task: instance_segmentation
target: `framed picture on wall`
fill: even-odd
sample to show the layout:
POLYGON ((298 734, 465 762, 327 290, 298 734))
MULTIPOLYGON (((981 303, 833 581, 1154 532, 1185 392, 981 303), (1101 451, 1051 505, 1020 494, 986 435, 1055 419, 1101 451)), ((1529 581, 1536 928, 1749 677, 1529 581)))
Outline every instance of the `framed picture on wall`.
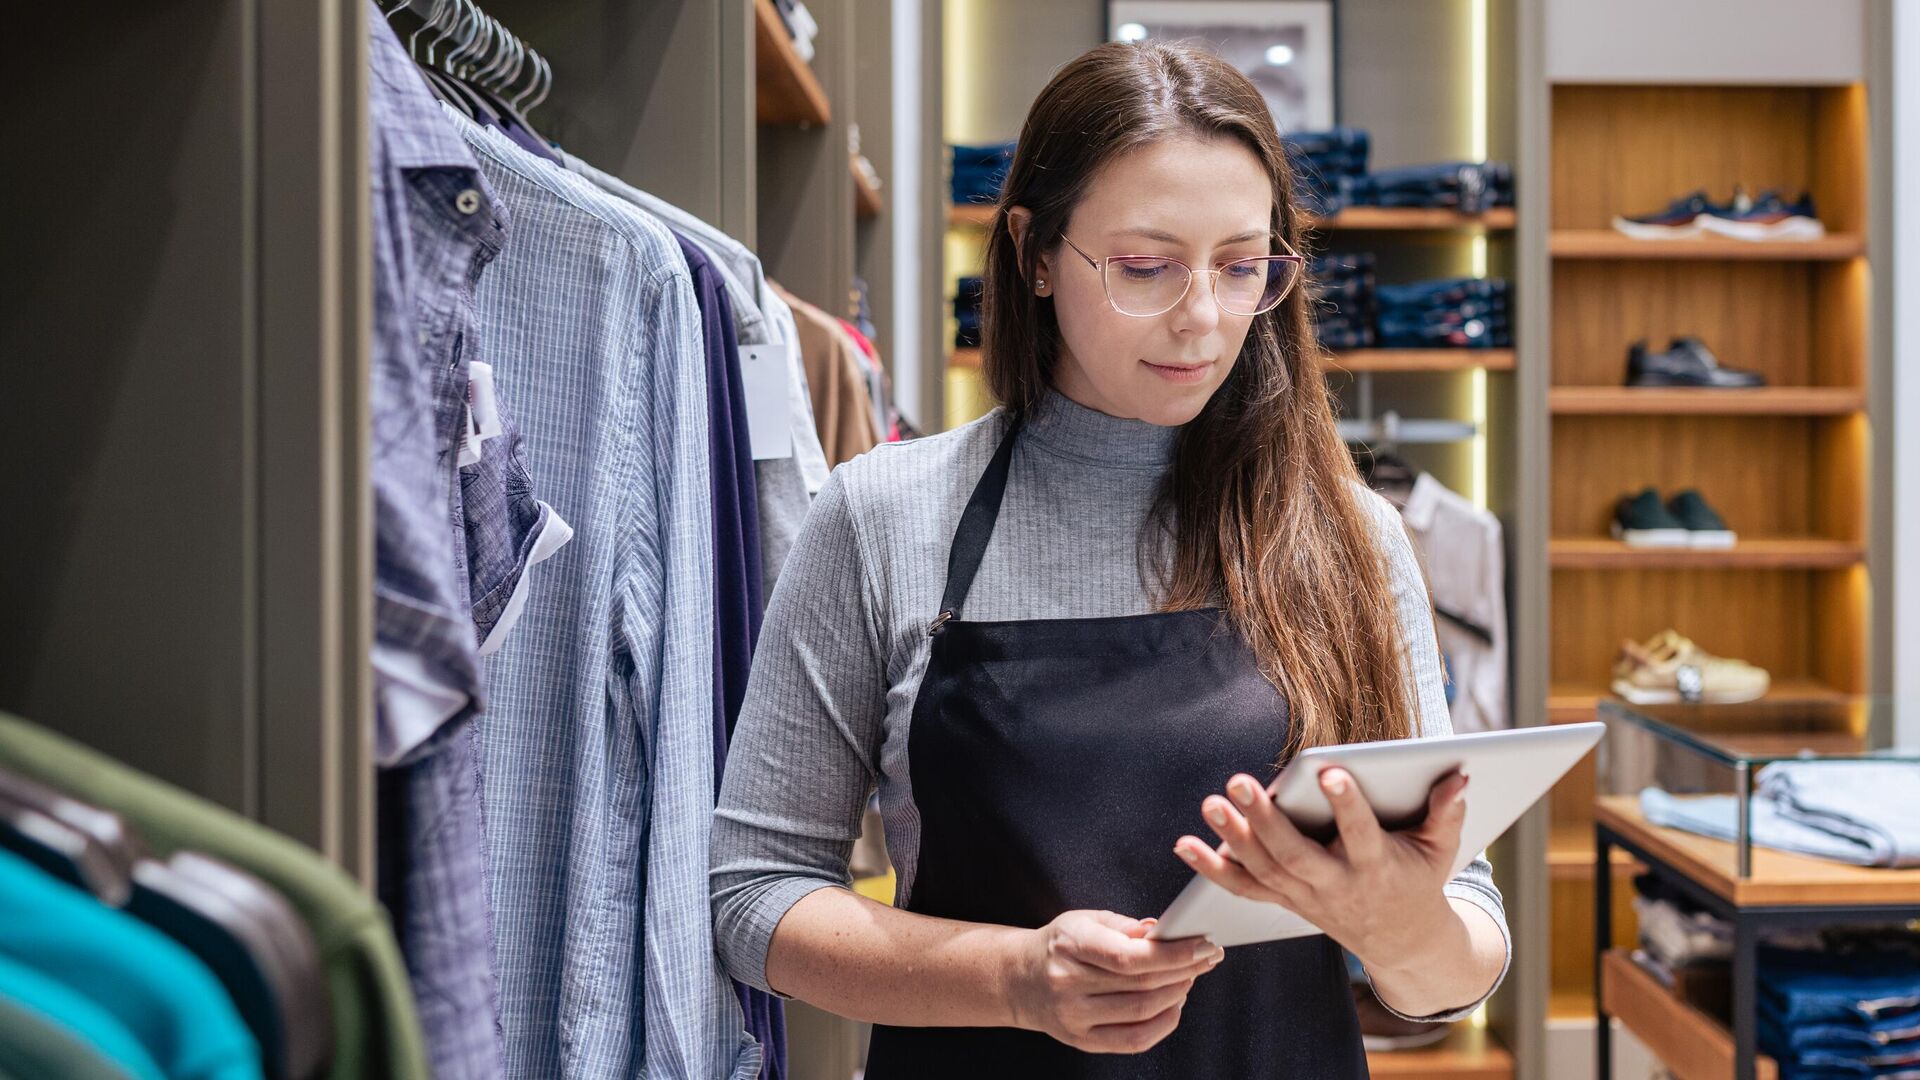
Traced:
POLYGON ((1196 41, 1235 65, 1261 90, 1282 133, 1331 128, 1337 121, 1335 0, 1107 0, 1107 32, 1110 40, 1196 41))

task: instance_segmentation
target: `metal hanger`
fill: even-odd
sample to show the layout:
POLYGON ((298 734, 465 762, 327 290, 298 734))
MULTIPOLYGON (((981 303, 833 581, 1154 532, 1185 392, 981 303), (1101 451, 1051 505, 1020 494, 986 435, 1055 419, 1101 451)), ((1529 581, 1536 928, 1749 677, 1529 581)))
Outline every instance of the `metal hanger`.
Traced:
POLYGON ((249 873, 198 853, 181 850, 166 860, 143 859, 134 866, 132 892, 125 910, 186 946, 218 978, 261 1047, 267 1077, 307 1080, 322 1074, 331 1058, 333 1038, 329 988, 316 945, 307 924, 280 894, 249 873))
POLYGON ((132 890, 132 867, 144 851, 119 816, 78 801, 52 788, 0 769, 0 847, 17 854, 50 875, 87 892, 112 907, 124 905, 132 890))

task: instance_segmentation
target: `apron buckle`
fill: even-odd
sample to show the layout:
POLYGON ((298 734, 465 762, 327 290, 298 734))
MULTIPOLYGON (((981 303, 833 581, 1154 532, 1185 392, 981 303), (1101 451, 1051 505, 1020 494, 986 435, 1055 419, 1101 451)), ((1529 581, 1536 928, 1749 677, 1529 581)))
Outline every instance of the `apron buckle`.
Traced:
POLYGON ((929 636, 936 636, 944 624, 953 618, 953 612, 950 610, 944 610, 930 623, 929 636))

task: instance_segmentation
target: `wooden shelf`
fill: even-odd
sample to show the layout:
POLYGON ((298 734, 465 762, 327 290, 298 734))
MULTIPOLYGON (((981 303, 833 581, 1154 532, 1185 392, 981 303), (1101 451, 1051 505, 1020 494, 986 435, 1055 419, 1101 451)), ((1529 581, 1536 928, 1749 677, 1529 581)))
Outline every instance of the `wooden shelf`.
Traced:
MULTIPOLYGON (((1734 1051, 1732 1035, 1721 1023, 1680 998, 1632 960, 1626 950, 1610 949, 1601 959, 1601 995, 1609 1015, 1617 1018, 1678 1078, 1724 1077, 1733 1075, 1734 1051)), ((1778 1080, 1778 1066, 1773 1059, 1763 1054, 1756 1056, 1756 1075, 1763 1080, 1778 1080)))
POLYGON ((1349 372, 1378 372, 1393 373, 1416 372, 1450 372, 1479 370, 1498 371, 1514 370, 1516 363, 1516 352, 1510 349, 1443 348, 1439 349, 1360 349, 1332 353, 1330 366, 1349 372))
MULTIPOLYGON (((1552 825, 1549 832, 1548 863, 1551 878, 1555 880, 1592 880, 1595 863, 1594 831, 1591 824, 1569 823, 1552 825)), ((1616 878, 1627 877, 1643 872, 1646 867, 1627 852, 1617 849, 1609 854, 1616 878)))
MULTIPOLYGON (((1328 218, 1307 218, 1302 224, 1309 229, 1356 231, 1436 231, 1512 230, 1515 223, 1514 211, 1509 208, 1495 208, 1482 215, 1467 215, 1441 209, 1354 207, 1328 218)), ((996 209, 991 205, 952 205, 949 210, 949 225, 955 227, 983 228, 991 224, 996 209)))
POLYGON ((1549 389, 1550 411, 1557 415, 1767 415, 1800 416, 1848 415, 1865 409, 1865 390, 1855 387, 1763 387, 1736 389, 1560 386, 1549 389))
POLYGON ((877 218, 884 211, 884 202, 878 190, 870 183, 858 164, 858 159, 850 156, 850 168, 853 180, 857 218, 865 219, 877 218))
POLYGON ((990 204, 949 205, 949 226, 956 228, 978 228, 983 229, 991 227, 997 210, 997 206, 990 204))
POLYGON ((1304 223, 1308 228, 1330 230, 1402 231, 1467 230, 1510 230, 1515 227, 1516 215, 1512 208, 1493 208, 1480 215, 1470 215, 1444 209, 1369 207, 1350 207, 1331 217, 1306 219, 1304 223))
POLYGON ((977 348, 956 348, 949 355, 949 367, 955 367, 977 369, 981 367, 981 350, 977 348))
POLYGON ((1743 880, 1735 876, 1736 855, 1734 843, 1649 824, 1641 812, 1637 795, 1598 797, 1595 807, 1596 821, 1608 826, 1717 895, 1736 905, 1863 905, 1920 903, 1920 869, 1903 870, 1860 867, 1753 846, 1751 876, 1743 880))
POLYGON ((1442 1080, 1510 1080, 1514 1075, 1514 1064, 1510 1053, 1485 1029, 1464 1021, 1455 1024, 1446 1039, 1430 1047, 1400 1051, 1368 1052, 1367 1057, 1370 1075, 1374 1077, 1412 1077, 1442 1080))
MULTIPOLYGON (((1774 679, 1769 690, 1758 704, 1770 708, 1786 709, 1796 707, 1833 708, 1846 705, 1855 699, 1841 691, 1809 679, 1774 679)), ((1556 724, 1585 722, 1595 720, 1598 702, 1603 698, 1613 699, 1613 695, 1605 688, 1556 683, 1551 689, 1548 701, 1549 722, 1556 724)))
POLYGON ((1549 237, 1549 251, 1554 257, 1572 259, 1690 259, 1715 260, 1810 261, 1844 260, 1865 255, 1865 245, 1861 234, 1843 233, 1805 241, 1748 241, 1716 236, 1653 240, 1634 239, 1611 229, 1588 229, 1580 230, 1554 230, 1549 237))
POLYGON ((756 109, 759 122, 768 124, 825 126, 831 120, 830 104, 824 91, 809 64, 800 58, 784 25, 771 0, 755 0, 756 30, 756 109))
POLYGON ((1863 563, 1866 554, 1861 544, 1817 538, 1741 538, 1733 548, 1718 550, 1663 548, 1637 548, 1609 538, 1555 537, 1549 543, 1550 565, 1555 569, 1840 569, 1863 563))

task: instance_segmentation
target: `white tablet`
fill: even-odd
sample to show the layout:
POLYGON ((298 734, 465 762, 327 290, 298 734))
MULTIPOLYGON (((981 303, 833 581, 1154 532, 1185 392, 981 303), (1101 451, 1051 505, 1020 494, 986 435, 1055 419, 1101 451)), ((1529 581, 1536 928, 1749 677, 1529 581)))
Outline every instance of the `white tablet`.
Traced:
MULTIPOLYGON (((1321 769, 1337 764, 1349 772, 1384 826, 1394 830, 1418 824, 1424 817, 1431 787, 1455 769, 1470 776, 1460 847, 1451 872, 1456 874, 1503 832, 1595 745, 1606 729, 1600 722, 1309 748, 1295 757, 1269 787, 1286 816, 1309 835, 1328 842, 1335 834, 1331 807, 1317 781, 1321 769)), ((1203 936, 1224 947, 1318 934, 1320 929, 1282 905, 1239 897, 1197 874, 1148 933, 1152 939, 1174 939, 1203 936)))

